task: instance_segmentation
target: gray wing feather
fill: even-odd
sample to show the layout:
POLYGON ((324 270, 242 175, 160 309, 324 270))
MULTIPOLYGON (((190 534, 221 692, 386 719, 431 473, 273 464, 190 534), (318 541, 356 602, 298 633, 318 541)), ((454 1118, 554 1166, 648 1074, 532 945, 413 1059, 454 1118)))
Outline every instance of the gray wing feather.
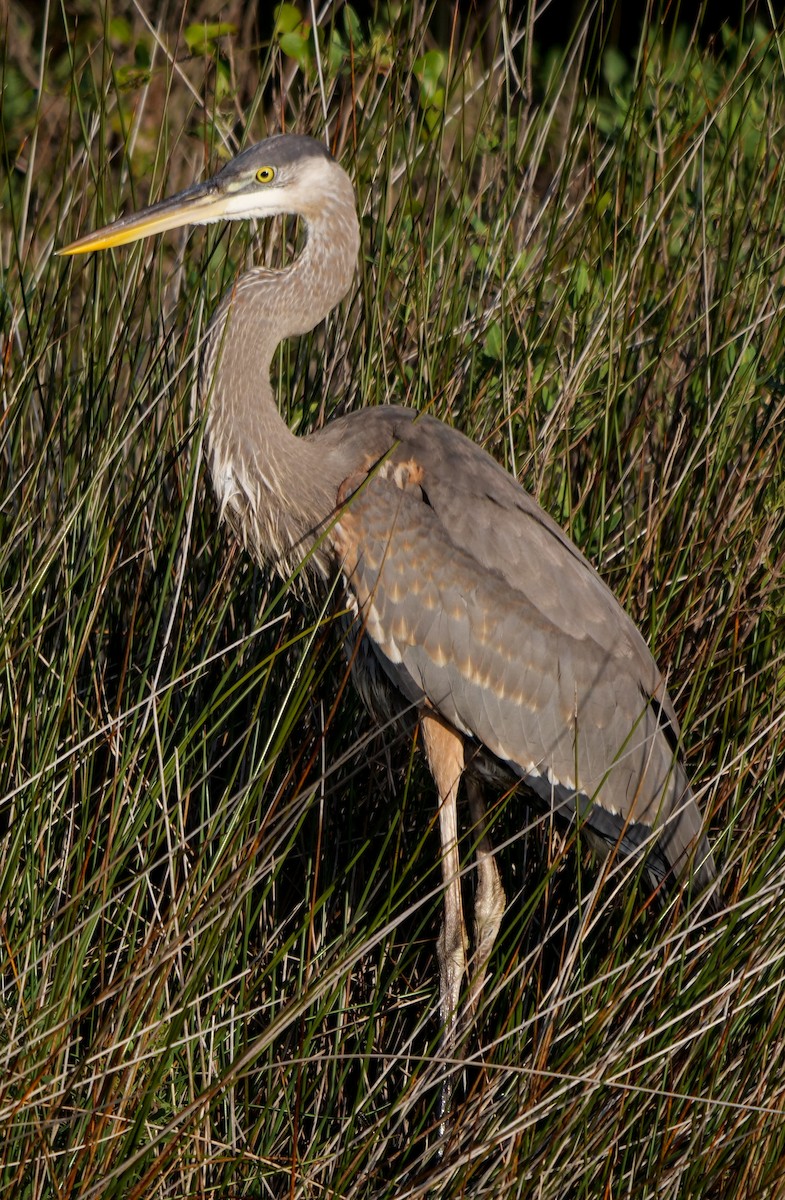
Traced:
MULTIPOLYGON (((503 762, 553 808, 592 813, 594 802, 601 804, 603 832, 611 816, 620 835, 630 823, 660 828, 659 849, 667 864, 678 872, 701 835, 701 818, 677 753, 678 723, 658 669, 642 637, 596 572, 558 527, 501 467, 469 440, 439 422, 398 409, 365 410, 356 428, 368 475, 349 502, 335 530, 335 544, 381 666, 394 686, 414 705, 427 704, 503 762), (410 464, 411 485, 394 474, 401 464, 410 464)), ((352 459, 353 422, 348 418, 328 426, 329 433, 352 459)), ((702 882, 714 875, 707 844, 701 840, 699 856, 707 860, 702 882)))
MULTIPOLYGON (((365 470, 388 455, 391 461, 420 463, 424 474, 423 491, 453 543, 465 549, 485 571, 504 579, 514 591, 526 596, 557 628, 570 635, 590 634, 598 644, 613 649, 622 634, 623 650, 652 693, 661 678, 645 641, 603 580, 559 526, 496 461, 464 435, 429 416, 393 406, 384 406, 350 415, 332 423, 318 435, 326 446, 334 442, 349 461, 365 461, 365 470)), ((668 700, 667 715, 678 733, 678 722, 668 700)))

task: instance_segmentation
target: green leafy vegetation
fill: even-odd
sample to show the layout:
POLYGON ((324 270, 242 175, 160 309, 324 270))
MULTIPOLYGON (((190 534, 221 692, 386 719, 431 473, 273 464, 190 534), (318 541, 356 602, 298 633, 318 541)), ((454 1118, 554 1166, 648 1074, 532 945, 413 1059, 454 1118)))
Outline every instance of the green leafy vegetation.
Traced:
MULTIPOLYGON (((602 40, 601 10, 590 5, 561 50, 542 50, 533 20, 512 26, 497 6, 466 24, 404 4, 380 7, 370 21, 346 4, 323 11, 284 2, 261 35, 238 4, 209 17, 120 4, 105 19, 68 4, 35 20, 13 5, 2 54, 0 704, 0 1181, 18 1197, 589 1197, 780 1196, 785 1166, 785 686, 784 65, 781 31, 752 22, 706 42, 653 16, 631 53, 602 40), (195 387, 200 339, 221 293, 251 259, 279 265, 297 251, 297 226, 197 230, 72 262, 52 251, 102 221, 183 187, 243 146, 281 128, 323 136, 356 180, 364 243, 355 292, 322 329, 281 349, 276 367, 282 412, 303 431, 344 410, 394 401, 431 411, 485 445, 573 535, 642 627, 667 675, 683 725, 689 765, 723 872, 725 912, 711 923, 651 911, 644 889, 619 884, 518 796, 497 799, 493 831, 509 901, 476 1034, 468 1039, 450 1136, 438 1137, 439 1037, 435 952, 441 902, 435 798, 416 746, 370 724, 350 688, 330 617, 257 568, 221 527, 203 466, 195 387)), ((472 892, 471 831, 465 830, 466 890, 472 892)))

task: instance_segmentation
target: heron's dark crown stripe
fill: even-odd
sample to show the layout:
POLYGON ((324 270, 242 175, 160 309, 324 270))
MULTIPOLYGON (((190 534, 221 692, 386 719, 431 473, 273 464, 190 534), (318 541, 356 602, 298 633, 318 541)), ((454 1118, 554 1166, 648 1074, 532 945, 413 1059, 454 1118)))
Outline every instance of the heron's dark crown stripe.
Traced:
POLYGON ((334 161, 327 147, 317 139, 304 135, 279 134, 266 139, 247 148, 232 160, 225 169, 244 173, 250 165, 282 167, 301 162, 307 158, 313 158, 334 161))

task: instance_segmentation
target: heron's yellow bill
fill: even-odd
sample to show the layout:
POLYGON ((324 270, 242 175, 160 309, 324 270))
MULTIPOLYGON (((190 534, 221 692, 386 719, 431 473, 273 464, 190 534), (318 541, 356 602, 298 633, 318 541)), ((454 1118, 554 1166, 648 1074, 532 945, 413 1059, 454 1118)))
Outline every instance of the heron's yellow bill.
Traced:
POLYGON ((122 217, 108 225, 83 236, 57 251, 58 255, 73 255, 106 249, 125 244, 189 224, 199 224, 220 220, 226 217, 227 198, 222 189, 216 187, 213 180, 191 186, 174 196, 146 208, 137 213, 122 217))

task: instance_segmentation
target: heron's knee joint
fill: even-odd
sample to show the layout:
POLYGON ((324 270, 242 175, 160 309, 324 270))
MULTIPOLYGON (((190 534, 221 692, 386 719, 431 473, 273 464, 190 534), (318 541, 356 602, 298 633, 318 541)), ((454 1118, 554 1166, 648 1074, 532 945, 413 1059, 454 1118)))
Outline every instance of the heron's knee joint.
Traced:
POLYGON ((437 954, 441 964, 451 964, 462 971, 466 961, 466 954, 468 950, 468 938, 463 923, 448 926, 446 921, 442 925, 437 944, 437 954))
POLYGON ((492 927, 498 928, 506 907, 506 896, 497 871, 494 867, 493 875, 482 880, 475 896, 474 917, 476 930, 492 927))

